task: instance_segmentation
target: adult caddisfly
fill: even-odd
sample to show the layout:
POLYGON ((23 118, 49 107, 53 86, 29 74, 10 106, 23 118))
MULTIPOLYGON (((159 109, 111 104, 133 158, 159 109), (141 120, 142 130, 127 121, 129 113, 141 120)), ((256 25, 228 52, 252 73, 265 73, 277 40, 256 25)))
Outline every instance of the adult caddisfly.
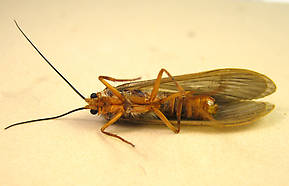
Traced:
POLYGON ((99 79, 106 87, 103 91, 91 94, 90 98, 86 98, 70 84, 66 78, 62 76, 37 48, 25 34, 15 21, 17 27, 34 48, 58 75, 83 99, 87 102, 86 106, 78 108, 58 116, 27 121, 13 124, 5 128, 6 129, 17 125, 58 118, 79 110, 90 109, 91 114, 100 114, 109 121, 100 129, 104 134, 115 137, 133 146, 132 143, 115 134, 106 131, 106 128, 119 120, 138 123, 163 123, 177 134, 180 130, 180 124, 213 126, 220 127, 245 125, 269 113, 275 106, 267 102, 251 101, 254 99, 261 98, 271 94, 276 90, 276 86, 272 80, 265 76, 256 72, 244 69, 222 69, 178 76, 172 76, 165 69, 161 69, 156 79, 143 81, 134 81, 140 79, 117 79, 105 76, 99 76, 99 79), (130 81, 130 82, 113 88, 107 81, 121 82, 130 81), (168 78, 162 78, 163 73, 167 74, 168 78))

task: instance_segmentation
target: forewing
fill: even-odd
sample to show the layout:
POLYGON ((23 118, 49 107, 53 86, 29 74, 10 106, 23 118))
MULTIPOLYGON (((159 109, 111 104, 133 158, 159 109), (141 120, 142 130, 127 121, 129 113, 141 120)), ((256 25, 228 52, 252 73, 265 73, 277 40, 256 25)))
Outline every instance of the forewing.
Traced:
MULTIPOLYGON (((191 120, 186 120, 182 119, 181 122, 182 125, 199 125, 220 127, 224 127, 237 126, 249 124, 254 121, 261 117, 262 117, 274 109, 274 105, 267 102, 245 101, 238 101, 236 102, 229 102, 225 104, 219 105, 217 114, 214 117, 215 121, 191 120)), ((163 124, 163 122, 156 117, 154 113, 150 112, 143 116, 142 118, 130 120, 128 119, 122 119, 122 121, 129 122, 145 124, 163 124)), ((171 123, 176 124, 177 122, 175 118, 171 118, 170 121, 171 123)))
MULTIPOLYGON (((197 94, 211 95, 216 99, 217 103, 234 101, 241 100, 248 100, 260 98, 264 97, 273 93, 276 89, 274 82, 266 76, 256 72, 244 69, 221 69, 203 72, 177 76, 174 76, 174 79, 187 91, 193 91, 197 94)), ((116 88, 119 90, 135 90, 137 89, 146 92, 150 92, 154 85, 154 78, 153 80, 141 81, 134 82, 121 85, 116 88)), ((167 78, 163 78, 160 86, 159 93, 165 92, 167 93, 169 92, 174 93, 178 91, 175 84, 171 79, 167 78)))

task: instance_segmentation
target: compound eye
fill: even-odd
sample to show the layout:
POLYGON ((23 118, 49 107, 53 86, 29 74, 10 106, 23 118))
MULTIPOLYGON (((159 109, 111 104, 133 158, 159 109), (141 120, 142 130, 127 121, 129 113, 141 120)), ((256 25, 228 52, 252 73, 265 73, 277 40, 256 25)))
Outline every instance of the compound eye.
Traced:
POLYGON ((96 115, 98 112, 98 110, 90 110, 90 113, 94 115, 96 115))
POLYGON ((90 98, 97 98, 97 94, 96 93, 92 93, 90 96, 90 98))

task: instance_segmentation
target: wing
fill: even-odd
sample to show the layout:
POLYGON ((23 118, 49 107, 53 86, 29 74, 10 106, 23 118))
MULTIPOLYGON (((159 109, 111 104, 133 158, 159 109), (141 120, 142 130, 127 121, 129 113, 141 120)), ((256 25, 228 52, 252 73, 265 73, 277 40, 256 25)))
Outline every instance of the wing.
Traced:
MULTIPOLYGON (((245 101, 238 101, 236 102, 229 102, 225 104, 219 105, 217 114, 214 117, 215 121, 188 120, 181 120, 181 125, 196 125, 224 127, 239 126, 248 124, 267 114, 274 109, 274 105, 267 102, 245 101)), ((121 121, 129 122, 133 123, 150 124, 163 124, 163 122, 156 117, 153 113, 149 113, 142 118, 138 119, 121 119, 121 121)), ((170 123, 177 124, 176 118, 170 118, 170 123)))
MULTIPOLYGON (((226 69, 221 69, 209 71, 178 76, 174 76, 175 80, 187 91, 193 91, 198 94, 210 95, 216 99, 217 103, 237 101, 240 100, 250 100, 264 97, 271 94, 276 91, 276 86, 272 80, 266 76, 256 72, 244 69, 233 69, 230 68, 226 69)), ((118 91, 127 90, 136 90, 136 89, 147 92, 151 91, 153 87, 155 79, 152 80, 140 81, 123 84, 117 87, 118 91)), ((178 92, 174 82, 168 78, 163 78, 160 86, 159 93, 165 92, 169 92, 173 93, 178 92)))

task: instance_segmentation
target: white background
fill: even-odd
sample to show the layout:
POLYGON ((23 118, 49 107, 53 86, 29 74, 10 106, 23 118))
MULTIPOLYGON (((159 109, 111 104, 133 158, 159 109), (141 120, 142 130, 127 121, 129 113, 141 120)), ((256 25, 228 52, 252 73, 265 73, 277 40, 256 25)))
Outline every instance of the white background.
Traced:
POLYGON ((276 82, 277 92, 264 99, 276 105, 275 111, 249 126, 224 129, 216 129, 204 127, 183 127, 181 133, 177 135, 164 126, 144 125, 114 125, 108 129, 137 144, 135 149, 116 139, 103 135, 99 130, 105 121, 89 114, 86 110, 61 119, 20 126, 0 133, 0 185, 11 186, 54 185, 236 185, 288 185, 289 159, 288 115, 289 9, 289 4, 265 3, 258 1, 232 1, 228 0, 202 1, 112 1, 33 1, 13 1, 1 1, 0 12, 0 76, 1 128, 16 122, 56 115, 86 104, 48 67, 15 27, 12 19, 16 19, 23 29, 43 52, 80 92, 87 96, 91 93, 102 90, 104 86, 96 79, 100 74, 120 78, 132 78, 141 76, 145 79, 155 78, 160 68, 166 68, 172 75, 177 75, 227 67, 246 68, 265 74, 276 82))

